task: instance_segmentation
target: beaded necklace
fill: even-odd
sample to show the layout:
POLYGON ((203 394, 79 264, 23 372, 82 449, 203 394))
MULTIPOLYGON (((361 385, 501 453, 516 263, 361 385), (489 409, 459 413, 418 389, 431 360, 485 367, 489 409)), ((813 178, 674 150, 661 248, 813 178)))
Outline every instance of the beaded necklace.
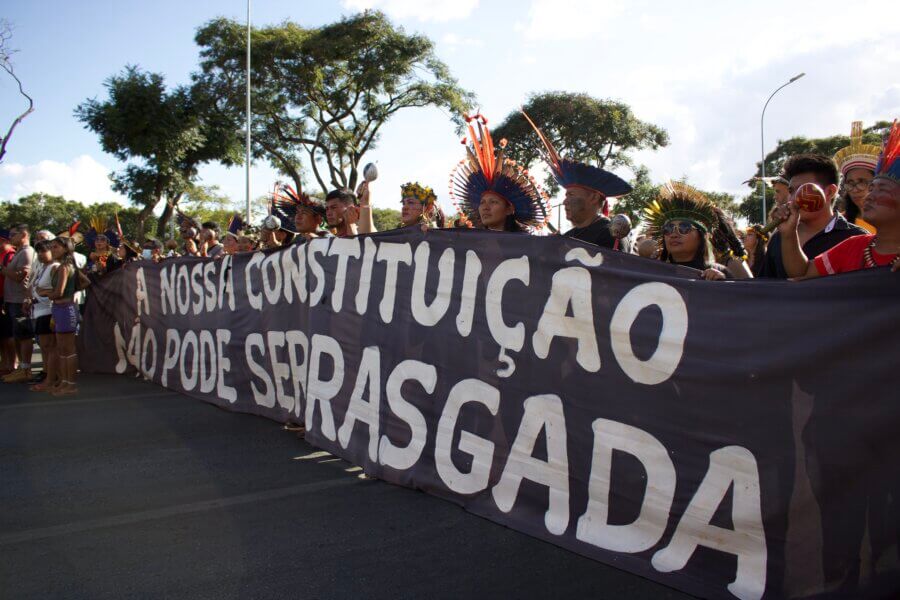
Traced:
MULTIPOLYGON (((874 259, 872 255, 874 248, 877 242, 877 236, 875 236, 867 246, 864 250, 863 255, 863 262, 864 268, 874 268, 878 266, 874 259)), ((900 259, 900 255, 892 261, 892 262, 896 262, 900 259)))

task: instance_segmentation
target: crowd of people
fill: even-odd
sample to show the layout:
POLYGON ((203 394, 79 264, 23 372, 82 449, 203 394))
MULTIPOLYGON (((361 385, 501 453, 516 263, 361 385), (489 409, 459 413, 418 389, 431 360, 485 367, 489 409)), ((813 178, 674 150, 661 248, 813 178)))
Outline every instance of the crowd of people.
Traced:
MULTIPOLYGON (((625 215, 610 216, 611 201, 633 191, 628 183, 609 171, 561 156, 536 124, 525 114, 542 144, 544 160, 565 194, 565 217, 573 226, 562 234, 591 244, 695 269, 706 280, 747 279, 805 279, 882 266, 900 271, 900 126, 895 122, 882 146, 862 144, 862 124, 853 122, 850 145, 832 156, 802 154, 788 158, 782 174, 765 182, 773 188, 775 201, 767 224, 753 224, 742 230, 701 192, 682 182, 667 183, 647 206, 636 232, 625 215)), ((368 178, 355 190, 334 188, 322 201, 280 183, 272 196, 269 214, 257 228, 235 215, 223 229, 213 221, 202 222, 175 209, 180 240, 134 242, 125 238, 116 216, 114 228, 99 220, 92 222, 86 235, 79 232, 79 222, 61 234, 38 230, 33 239, 26 224, 0 231, 0 272, 3 314, 0 324, 0 374, 7 383, 31 382, 31 390, 61 395, 76 393, 77 359, 75 337, 89 281, 136 261, 160 261, 180 256, 219 258, 228 255, 274 249, 320 237, 346 237, 375 232, 368 178), (45 367, 41 374, 32 373, 32 357, 35 338, 40 347, 45 367), (75 250, 82 244, 88 248, 87 256, 75 250)), ((412 181, 400 190, 401 226, 429 228, 463 227, 526 234, 559 234, 551 225, 549 195, 528 171, 505 156, 505 139, 495 146, 484 116, 467 117, 466 154, 450 175, 450 197, 459 213, 446 219, 433 188, 412 181)))

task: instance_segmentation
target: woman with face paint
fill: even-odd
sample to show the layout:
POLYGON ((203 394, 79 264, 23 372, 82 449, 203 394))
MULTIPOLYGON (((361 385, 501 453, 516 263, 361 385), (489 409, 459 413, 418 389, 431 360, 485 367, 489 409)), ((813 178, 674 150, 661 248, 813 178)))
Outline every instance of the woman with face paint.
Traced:
POLYGON ((800 209, 795 198, 782 210, 783 221, 778 228, 783 240, 783 258, 785 269, 790 277, 803 279, 827 276, 863 269, 890 266, 893 271, 900 271, 900 123, 895 121, 881 153, 863 203, 862 217, 877 229, 877 234, 859 235, 848 238, 815 257, 807 257, 799 242, 798 229, 800 209))
POLYGON ((460 162, 450 175, 450 196, 462 214, 467 215, 476 227, 493 231, 528 232, 533 229, 541 229, 548 221, 548 196, 528 172, 504 156, 505 140, 500 141, 500 149, 496 152, 487 124, 487 119, 481 115, 465 118, 468 124, 469 140, 463 140, 467 153, 467 158, 460 162))
POLYGON ((290 222, 296 235, 291 243, 301 244, 317 237, 324 237, 328 234, 324 228, 326 216, 326 208, 324 204, 311 197, 302 190, 298 191, 286 184, 282 184, 277 187, 273 200, 273 208, 283 215, 286 221, 290 222))
POLYGON ((417 182, 410 182, 401 186, 401 226, 406 227, 416 225, 420 225, 431 228, 443 228, 445 224, 445 217, 440 207, 437 203, 437 196, 431 187, 423 186, 417 182))
POLYGON ((603 247, 620 249, 619 239, 627 235, 628 231, 614 235, 614 228, 609 217, 610 208, 609 199, 630 193, 633 189, 628 183, 613 173, 593 165, 562 157, 547 137, 530 117, 522 110, 522 115, 532 127, 543 144, 542 156, 559 186, 565 190, 564 208, 566 218, 574 226, 563 235, 603 247))

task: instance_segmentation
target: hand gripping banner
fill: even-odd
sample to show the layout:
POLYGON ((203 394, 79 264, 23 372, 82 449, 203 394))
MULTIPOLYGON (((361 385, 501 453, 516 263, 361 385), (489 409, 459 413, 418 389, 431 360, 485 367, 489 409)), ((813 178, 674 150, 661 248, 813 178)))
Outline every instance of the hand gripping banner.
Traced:
POLYGON ((367 474, 456 502, 469 511, 570 550, 700 596, 749 599, 827 595, 888 596, 900 593, 897 539, 900 526, 900 404, 897 393, 899 276, 882 269, 803 282, 700 282, 695 272, 561 238, 456 230, 421 231, 414 228, 347 239, 321 239, 268 253, 242 254, 220 260, 184 258, 155 264, 138 261, 92 285, 81 338, 84 371, 143 375, 157 384, 228 409, 306 425, 309 442, 363 467, 367 474))

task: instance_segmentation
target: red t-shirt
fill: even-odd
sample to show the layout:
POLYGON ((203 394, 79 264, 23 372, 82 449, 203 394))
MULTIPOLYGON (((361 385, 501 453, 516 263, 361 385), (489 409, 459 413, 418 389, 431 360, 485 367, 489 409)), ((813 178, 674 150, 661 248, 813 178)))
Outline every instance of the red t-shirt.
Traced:
MULTIPOLYGON (((6 267, 15 255, 17 251, 13 248, 9 247, 6 251, 0 252, 0 267, 6 267)), ((4 298, 3 297, 3 290, 5 283, 5 277, 0 273, 0 299, 4 298)))
MULTIPOLYGON (((815 258, 814 263, 820 276, 831 275, 859 270, 866 268, 864 254, 866 248, 874 238, 874 234, 850 237, 815 258)), ((873 250, 871 254, 873 259, 877 266, 887 266, 896 258, 898 254, 880 254, 873 250)))

